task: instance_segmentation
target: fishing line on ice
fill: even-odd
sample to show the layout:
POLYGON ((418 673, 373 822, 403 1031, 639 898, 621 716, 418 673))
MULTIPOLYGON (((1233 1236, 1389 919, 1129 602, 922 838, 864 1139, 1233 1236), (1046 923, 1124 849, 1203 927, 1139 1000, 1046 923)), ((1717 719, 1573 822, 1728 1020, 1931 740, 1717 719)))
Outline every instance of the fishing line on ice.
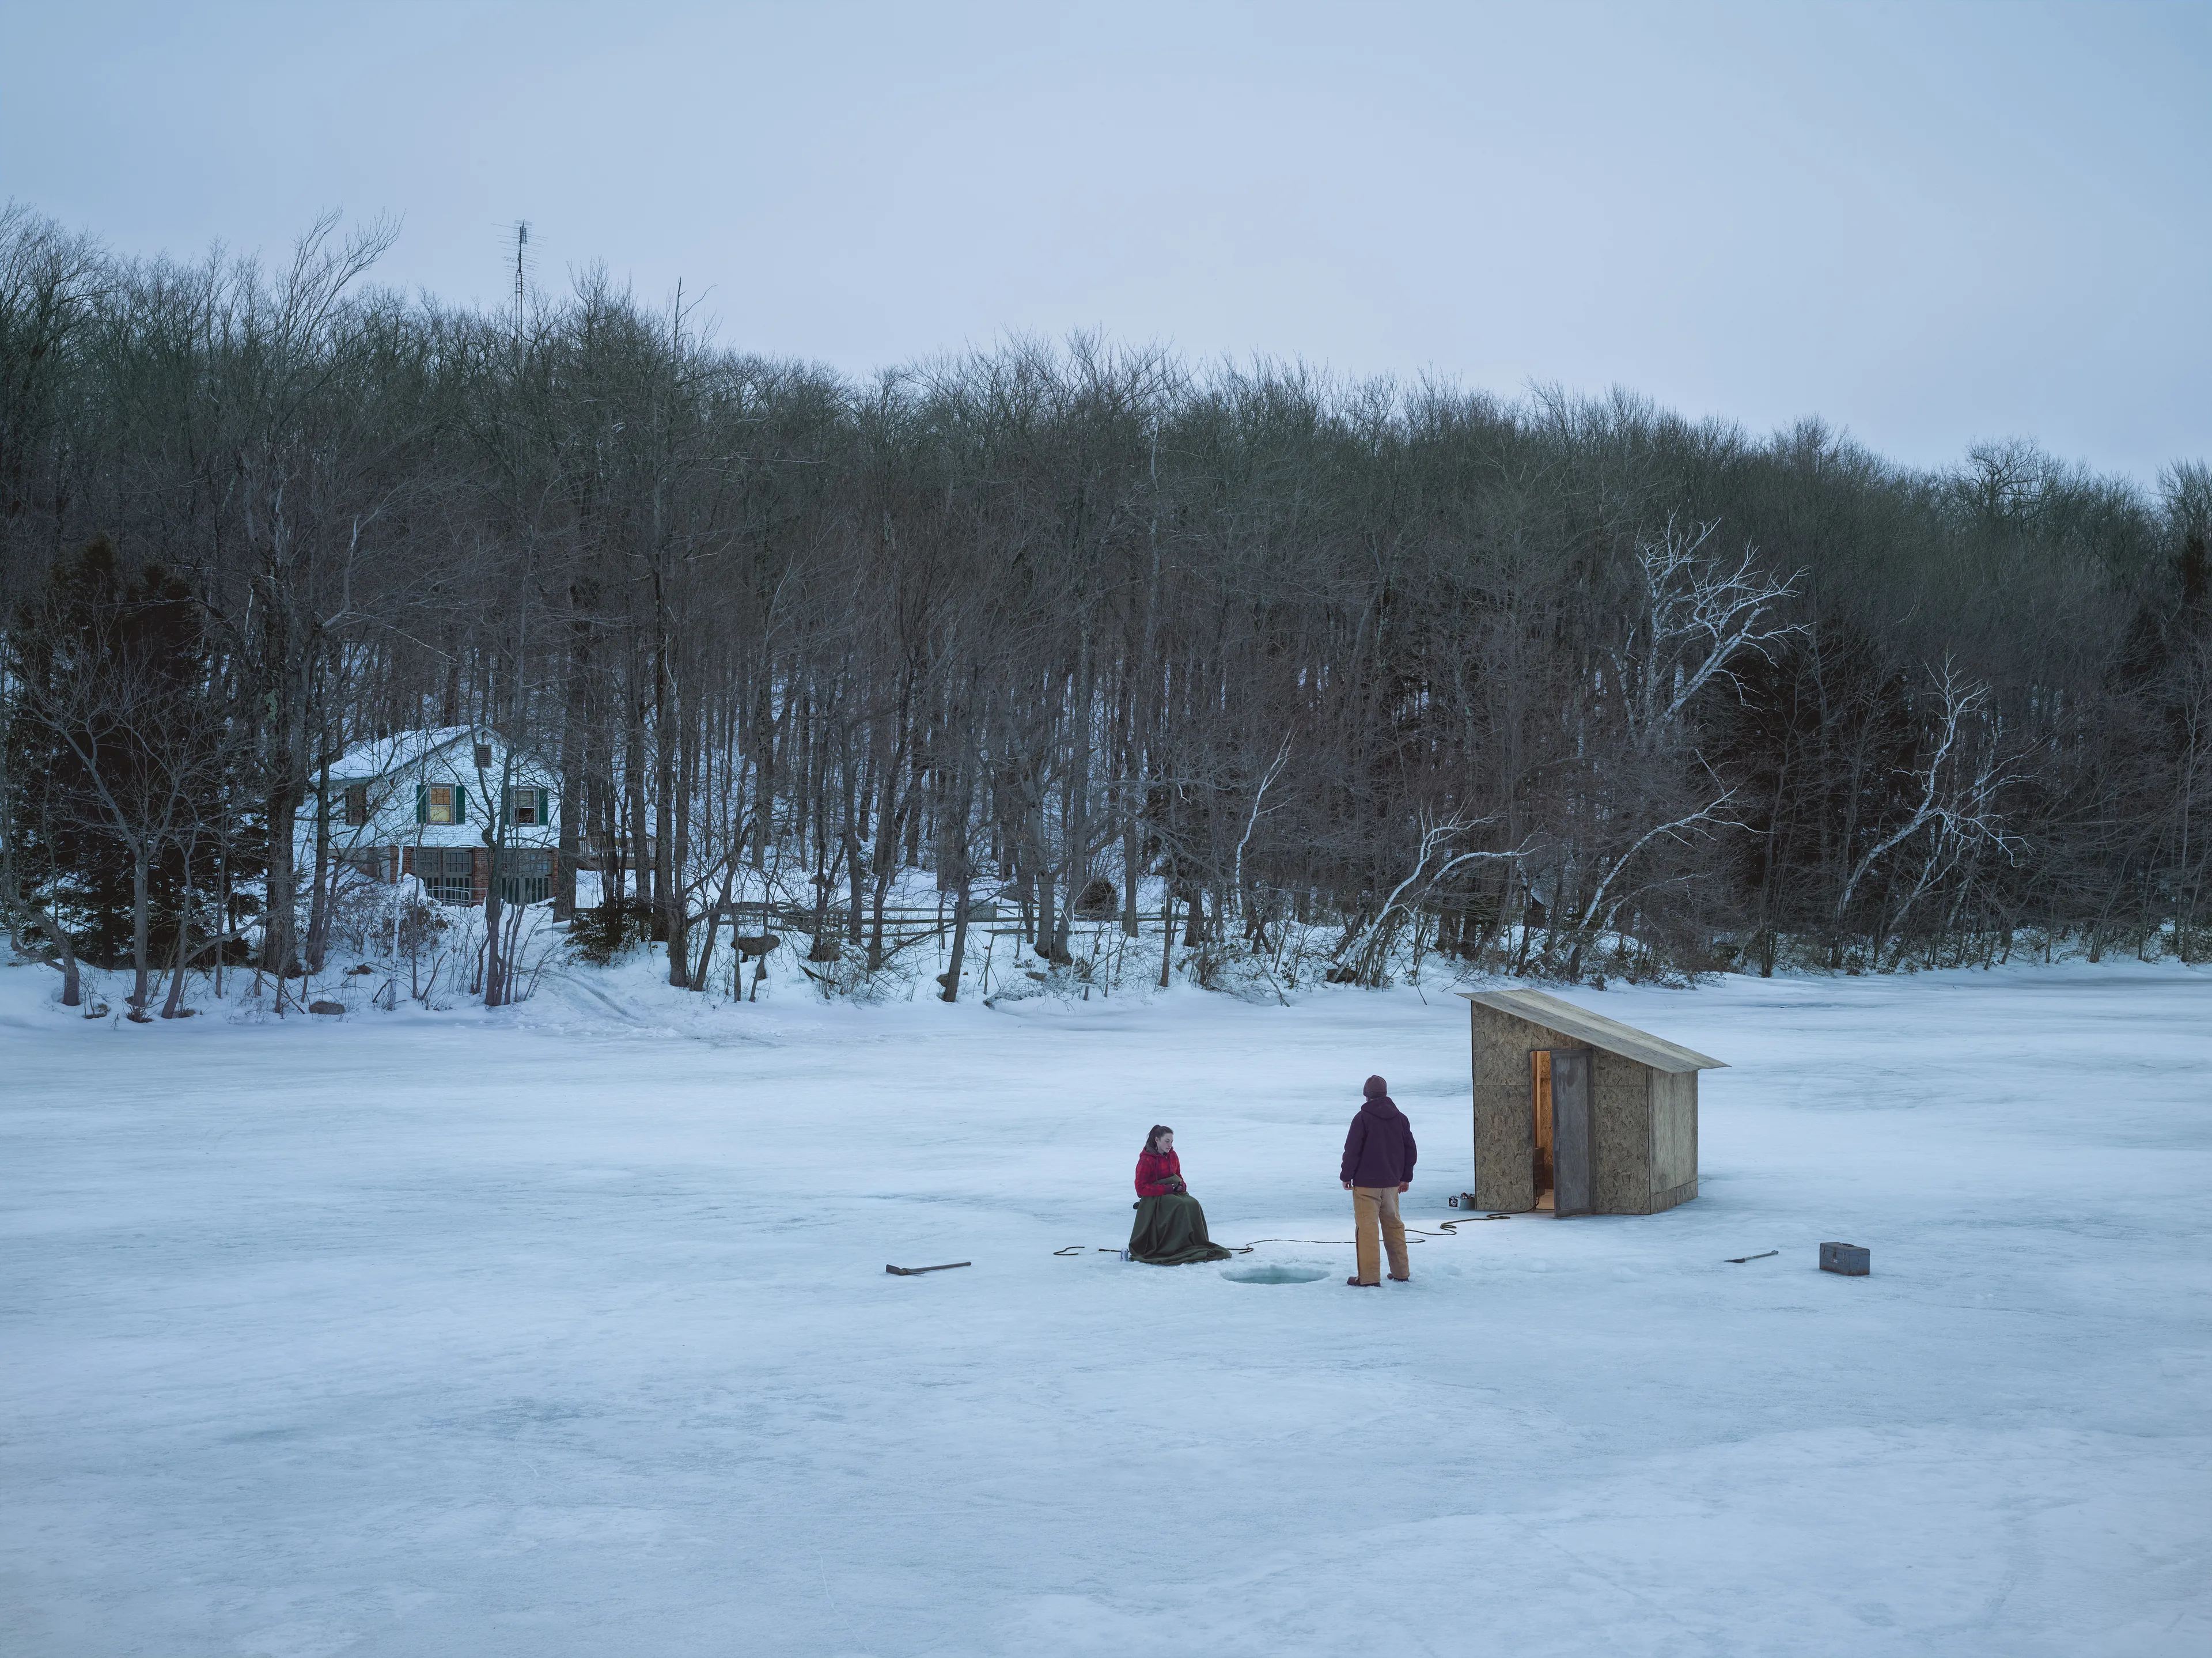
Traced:
MULTIPOLYGON (((1504 1213, 1492 1213, 1440 1223, 1441 1231, 1429 1232, 1410 1227, 1403 1229, 1409 1236, 1418 1238, 1456 1236, 1458 1227, 1483 1221, 1505 1220, 1511 1218, 1504 1213)), ((1236 1254, 1250 1253, 1261 1244, 1281 1242, 1334 1247, 1353 1247, 1354 1240, 1323 1240, 1283 1237, 1272 1237, 1252 1241, 1243 1246, 1224 1246, 1236 1254)), ((1124 1252, 1118 1248, 1101 1247, 1068 1246, 1051 1252, 1055 1256, 1070 1256, 1089 1252, 1120 1254, 1124 1252)))

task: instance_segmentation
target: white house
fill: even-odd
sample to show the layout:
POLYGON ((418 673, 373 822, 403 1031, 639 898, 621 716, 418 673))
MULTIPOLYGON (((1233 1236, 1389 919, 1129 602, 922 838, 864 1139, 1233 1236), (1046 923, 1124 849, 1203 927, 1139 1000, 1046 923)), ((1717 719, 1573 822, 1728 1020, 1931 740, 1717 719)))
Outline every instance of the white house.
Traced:
MULTIPOLYGON (((324 799, 332 862, 388 884, 414 874, 434 902, 480 906, 488 894, 492 852, 486 834, 500 838, 502 898, 507 903, 540 902, 550 898, 557 853, 556 777, 544 762, 523 749, 510 749, 489 728, 464 726, 411 731, 358 744, 331 766, 328 794, 324 799)), ((303 865, 314 857, 316 823, 303 816, 298 853, 303 865)))

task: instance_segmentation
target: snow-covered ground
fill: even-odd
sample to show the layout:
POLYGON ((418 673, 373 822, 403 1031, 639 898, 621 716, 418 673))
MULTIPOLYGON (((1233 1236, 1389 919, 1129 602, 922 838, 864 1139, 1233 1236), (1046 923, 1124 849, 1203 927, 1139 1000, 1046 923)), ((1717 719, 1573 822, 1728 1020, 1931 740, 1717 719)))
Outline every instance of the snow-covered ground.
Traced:
POLYGON ((1194 993, 1084 1005, 700 1007, 635 966, 507 1012, 121 1027, 53 1009, 52 973, 1 969, 0 1652, 39 1658, 372 1655, 2201 1655, 2212 1647, 2207 1242, 2212 1219, 2212 975, 2131 964, 1575 994, 1735 1066, 1704 1078, 1702 1198, 1663 1217, 1490 1222, 1416 1245, 1413 1284, 1353 1292, 1335 1155, 1365 1074, 1386 1073, 1424 1145, 1408 1221, 1431 1230, 1468 1175, 1467 1015, 1449 994, 1332 993, 1282 1010, 1194 993), (1134 1154, 1152 1121, 1170 1123, 1219 1241, 1287 1237, 1240 1260, 1327 1268, 1296 1284, 1121 1264, 1134 1154), (1870 1247, 1870 1278, 1817 1272, 1825 1239, 1870 1247), (963 1260, 973 1267, 914 1279, 882 1267, 963 1260))

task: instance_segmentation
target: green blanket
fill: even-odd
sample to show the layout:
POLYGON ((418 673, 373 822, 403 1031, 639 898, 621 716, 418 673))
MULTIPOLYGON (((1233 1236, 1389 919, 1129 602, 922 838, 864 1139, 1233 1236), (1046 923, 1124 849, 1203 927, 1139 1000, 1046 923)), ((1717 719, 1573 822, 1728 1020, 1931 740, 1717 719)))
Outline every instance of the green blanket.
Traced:
POLYGON ((1186 1193, 1143 1198, 1134 1205, 1136 1215, 1127 1249, 1133 1260, 1159 1265, 1177 1265, 1229 1259, 1233 1252, 1210 1242, 1201 1205, 1186 1193))

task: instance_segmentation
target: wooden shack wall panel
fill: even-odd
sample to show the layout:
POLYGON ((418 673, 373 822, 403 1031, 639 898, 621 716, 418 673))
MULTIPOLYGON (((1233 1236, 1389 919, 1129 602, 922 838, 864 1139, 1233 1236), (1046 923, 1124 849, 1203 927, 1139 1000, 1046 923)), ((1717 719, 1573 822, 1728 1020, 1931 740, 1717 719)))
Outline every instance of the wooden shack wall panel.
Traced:
POLYGON ((1649 1067, 1628 1058, 1595 1049, 1592 1079, 1595 1125, 1594 1199, 1597 1213, 1649 1213, 1650 1201, 1649 1178, 1650 1141, 1649 1067))
POLYGON ((1674 1073, 1650 1072, 1651 1148, 1648 1189, 1655 1197, 1696 1180, 1696 1072, 1674 1073))
POLYGON ((1475 1195, 1480 1206, 1503 1212, 1522 1212, 1535 1206, 1533 1162, 1534 1149, 1533 1102, 1529 1054, 1536 1049, 1578 1045, 1546 1029, 1471 1003, 1475 1195))
POLYGON ((1653 1195, 1648 1212, 1656 1213, 1696 1199, 1698 1193, 1698 1182, 1694 1179, 1668 1191, 1653 1195))

